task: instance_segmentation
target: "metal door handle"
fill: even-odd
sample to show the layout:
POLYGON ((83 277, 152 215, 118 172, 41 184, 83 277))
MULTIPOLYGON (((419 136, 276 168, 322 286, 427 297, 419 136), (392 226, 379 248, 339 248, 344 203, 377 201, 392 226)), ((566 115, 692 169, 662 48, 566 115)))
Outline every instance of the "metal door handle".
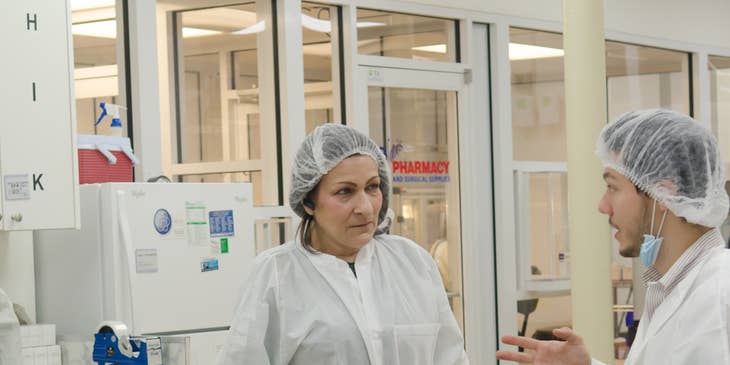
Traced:
POLYGON ((20 213, 16 213, 11 216, 11 218, 14 222, 18 222, 18 223, 22 221, 23 217, 24 216, 20 213))

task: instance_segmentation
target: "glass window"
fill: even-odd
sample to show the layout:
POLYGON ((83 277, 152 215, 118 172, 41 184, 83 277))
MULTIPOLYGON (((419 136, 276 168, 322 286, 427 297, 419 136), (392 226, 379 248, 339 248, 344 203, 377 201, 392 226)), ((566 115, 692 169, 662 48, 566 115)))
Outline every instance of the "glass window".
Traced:
POLYGON ((357 10, 358 48, 359 54, 426 60, 452 62, 459 62, 458 47, 458 22, 454 20, 359 8, 357 10))
MULTIPOLYGON (((528 336, 549 335, 549 328, 570 324, 572 318, 562 308, 569 308, 568 284, 570 258, 568 237, 566 164, 567 154, 563 51, 561 34, 517 28, 510 28, 509 56, 511 65, 513 153, 515 181, 516 226, 518 245, 518 298, 518 326, 528 336), (547 298, 535 291, 551 291, 563 295, 547 298), (537 300, 543 303, 550 302, 550 306, 536 306, 537 300)), ((606 63, 608 119, 613 119, 630 110, 663 107, 690 114, 689 53, 610 41, 606 41, 606 63)), ((631 260, 619 256, 614 246, 613 275, 615 305, 631 303, 631 260)), ((615 313, 615 336, 626 331, 621 325, 621 314, 615 313)))
POLYGON ((205 174, 199 174, 179 175, 180 180, 183 182, 208 183, 213 182, 217 183, 224 182, 251 182, 253 190, 254 196, 261 196, 262 180, 262 175, 260 171, 248 171, 244 172, 227 173, 205 174))
POLYGON ((251 117, 258 115, 258 78, 256 44, 256 33, 235 34, 245 31, 256 24, 255 3, 245 5, 185 11, 179 13, 182 37, 179 51, 183 68, 180 92, 182 98, 178 153, 179 163, 223 161, 249 159, 253 151, 250 141, 257 139, 255 124, 251 117))
POLYGON ((453 91, 430 90, 371 86, 368 90, 370 136, 385 149, 392 166, 393 175, 392 194, 390 206, 396 214, 391 233, 410 238, 430 252, 437 262, 451 304, 458 322, 462 324, 461 244, 459 231, 458 158, 456 151, 456 132, 457 124, 456 101, 457 93, 453 91))
POLYGON ((264 200, 261 190, 263 172, 267 169, 275 170, 276 166, 251 165, 251 170, 220 173, 220 170, 233 171, 231 163, 242 162, 261 162, 265 153, 276 154, 276 148, 263 149, 262 120, 259 110, 259 65, 261 34, 266 28, 265 21, 259 19, 256 10, 256 1, 236 5, 181 10, 174 13, 176 35, 177 85, 178 111, 175 133, 175 156, 178 166, 188 167, 177 178, 182 181, 213 182, 228 182, 249 181, 253 183, 255 204, 262 204, 264 200))
POLYGON ((512 104, 513 159, 521 161, 567 161, 567 149, 565 129, 565 97, 562 34, 542 32, 511 27, 510 34, 509 55, 511 68, 512 104))
POLYGON ((689 53, 617 42, 606 41, 606 67, 609 120, 613 120, 622 114, 632 110, 652 108, 662 108, 671 109, 686 114, 691 114, 689 63, 689 53))
POLYGON ((338 14, 339 7, 307 2, 302 2, 302 28, 303 52, 306 134, 308 134, 319 124, 333 122, 340 122, 344 120, 341 106, 339 49, 341 49, 341 41, 339 30, 341 26, 338 14))
POLYGON ((708 56, 709 61, 708 66, 710 72, 711 92, 711 124, 718 138, 720 146, 722 159, 725 164, 725 171, 730 171, 730 57, 708 56))
MULTIPOLYGON (((730 171, 730 57, 712 56, 708 56, 708 66, 710 74, 711 96, 711 122, 713 130, 717 136, 722 160, 724 162, 725 172, 730 171)), ((730 214, 728 218, 721 227, 722 233, 726 241, 730 238, 730 214)), ((730 182, 726 182, 726 189, 730 190, 730 182)))
MULTIPOLYGON (((77 127, 77 133, 82 134, 109 134, 111 119, 97 125, 94 125, 101 113, 99 103, 125 104, 119 97, 117 70, 117 21, 115 11, 115 0, 90 1, 86 0, 71 0, 72 18, 72 29, 74 53, 74 69, 77 127)), ((125 134, 127 130, 126 114, 122 114, 125 134)))

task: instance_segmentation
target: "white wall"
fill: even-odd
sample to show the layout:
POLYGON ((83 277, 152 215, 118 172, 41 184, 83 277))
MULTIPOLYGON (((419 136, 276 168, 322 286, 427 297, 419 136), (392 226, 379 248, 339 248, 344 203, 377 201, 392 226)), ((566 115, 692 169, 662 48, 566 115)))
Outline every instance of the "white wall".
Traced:
POLYGON ((33 241, 32 232, 28 231, 22 231, 12 232, 0 231, 0 286, 6 293, 12 302, 22 305, 26 310, 31 319, 35 320, 35 283, 33 249, 33 241))

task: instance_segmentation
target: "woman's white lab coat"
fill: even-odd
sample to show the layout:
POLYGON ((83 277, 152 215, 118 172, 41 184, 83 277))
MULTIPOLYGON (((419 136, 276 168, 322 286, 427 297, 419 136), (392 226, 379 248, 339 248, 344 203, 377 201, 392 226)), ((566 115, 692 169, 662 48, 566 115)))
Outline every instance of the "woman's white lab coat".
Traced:
POLYGON ((730 342, 728 338, 728 330, 730 326, 730 251, 723 248, 712 249, 703 262, 694 267, 660 304, 649 322, 642 320, 625 365, 660 364, 664 365, 723 364, 730 364, 730 342))
POLYGON ((330 365, 340 364, 403 365, 450 365, 467 363, 462 336, 449 305, 437 267, 428 253, 413 242, 399 236, 379 235, 361 249, 356 258, 357 279, 346 262, 330 255, 308 253, 299 242, 291 242, 263 253, 257 257, 255 268, 249 279, 231 327, 229 338, 218 360, 218 364, 231 365, 255 364, 330 365))

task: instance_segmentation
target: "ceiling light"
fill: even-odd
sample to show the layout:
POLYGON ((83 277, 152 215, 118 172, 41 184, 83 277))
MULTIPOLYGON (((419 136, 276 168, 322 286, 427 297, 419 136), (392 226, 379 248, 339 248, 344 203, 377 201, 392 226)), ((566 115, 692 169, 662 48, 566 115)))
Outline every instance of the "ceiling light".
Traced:
POLYGON ((384 26, 385 24, 386 23, 376 22, 362 21, 364 22, 357 22, 356 24, 357 28, 364 28, 373 27, 384 26))
POLYGON ((92 22, 76 24, 72 24, 72 34, 85 36, 105 38, 116 38, 116 28, 117 26, 115 19, 92 22))
POLYGON ((111 7, 115 6, 115 0, 71 0, 71 7, 72 11, 101 8, 107 7, 111 7))
POLYGON ((301 15, 302 27, 318 32, 327 33, 331 33, 331 22, 328 20, 320 20, 304 14, 301 15))
MULTIPOLYGON (((331 21, 327 20, 317 19, 305 14, 301 14, 302 24, 303 27, 317 32, 328 33, 332 31, 331 21)), ((356 25, 359 28, 366 28, 371 27, 384 26, 386 23, 374 22, 357 22, 356 25)))
POLYGON ((200 28, 184 27, 182 29, 182 34, 183 38, 190 38, 208 36, 222 33, 220 31, 200 28))
POLYGON ((534 59, 547 58, 560 57, 564 56, 564 51, 561 49, 546 47, 514 43, 509 43, 509 60, 519 60, 534 59))
POLYGON ((444 54, 447 52, 447 48, 446 44, 434 44, 432 45, 420 46, 411 48, 412 50, 429 52, 436 53, 440 53, 444 54))
POLYGON ((253 25, 237 31, 232 32, 232 34, 239 35, 253 34, 258 33, 264 31, 266 27, 265 22, 263 20, 253 25))
MULTIPOLYGON (((72 33, 75 35, 114 39, 116 36, 117 25, 115 19, 101 21, 75 24, 72 25, 72 33)), ((206 36, 220 34, 220 31, 200 28, 182 27, 182 33, 184 38, 188 38, 206 36)))

